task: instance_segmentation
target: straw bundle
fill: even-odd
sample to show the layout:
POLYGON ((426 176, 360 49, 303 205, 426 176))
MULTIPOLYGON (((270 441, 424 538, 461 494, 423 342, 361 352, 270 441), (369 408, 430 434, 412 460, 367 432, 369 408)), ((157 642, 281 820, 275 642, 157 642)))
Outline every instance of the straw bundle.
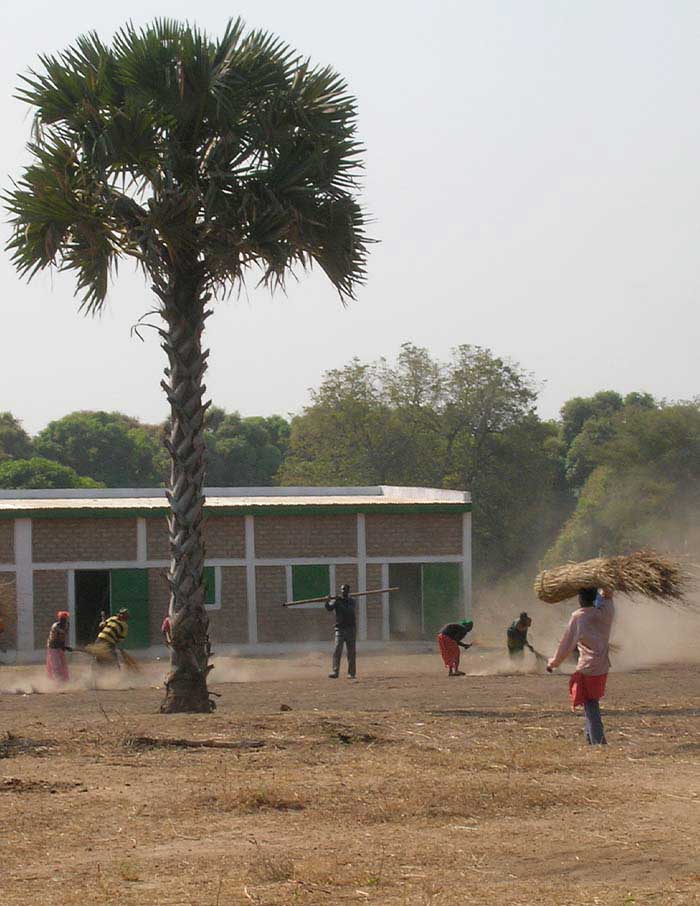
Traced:
POLYGON ((594 559, 578 563, 569 563, 559 567, 541 572, 535 580, 534 591, 540 599, 548 603, 557 603, 576 596, 581 589, 589 587, 604 588, 630 595, 641 595, 657 600, 682 600, 688 584, 689 578, 680 562, 659 555, 651 550, 641 550, 630 555, 594 559))

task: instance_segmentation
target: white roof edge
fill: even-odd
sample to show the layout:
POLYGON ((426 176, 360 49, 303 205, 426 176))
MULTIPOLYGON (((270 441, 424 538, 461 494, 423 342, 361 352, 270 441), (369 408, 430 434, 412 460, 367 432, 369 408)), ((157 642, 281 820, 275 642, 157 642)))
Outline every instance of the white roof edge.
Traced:
MULTIPOLYGON (((205 488, 205 496, 215 498, 233 498, 298 497, 302 498, 345 497, 365 497, 410 498, 414 500, 439 501, 447 503, 469 503, 472 495, 464 491, 417 487, 383 486, 361 487, 247 487, 205 488)), ((165 488, 80 488, 76 489, 0 489, 0 500, 86 500, 151 499, 165 498, 165 488)))

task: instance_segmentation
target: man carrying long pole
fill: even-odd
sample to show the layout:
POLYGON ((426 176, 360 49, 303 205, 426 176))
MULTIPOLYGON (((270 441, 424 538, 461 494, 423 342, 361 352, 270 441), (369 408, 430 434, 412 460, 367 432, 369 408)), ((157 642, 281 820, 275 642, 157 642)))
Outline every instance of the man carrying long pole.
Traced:
POLYGON ((355 679, 356 675, 356 600, 349 595, 350 589, 349 585, 343 584, 339 596, 325 600, 325 610, 335 612, 335 646, 332 659, 332 671, 328 678, 338 678, 340 670, 340 664, 344 644, 347 649, 348 673, 349 678, 355 679))

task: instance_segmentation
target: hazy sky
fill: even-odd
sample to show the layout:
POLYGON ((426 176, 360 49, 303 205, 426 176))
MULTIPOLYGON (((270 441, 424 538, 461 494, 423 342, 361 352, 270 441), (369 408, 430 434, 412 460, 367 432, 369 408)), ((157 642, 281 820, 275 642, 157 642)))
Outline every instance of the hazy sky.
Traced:
MULTIPOLYGON (((247 296, 219 305, 207 331, 212 352, 207 382, 214 403, 247 415, 298 412, 325 371, 352 358, 394 357, 402 342, 413 341, 444 357, 459 343, 479 344, 519 362, 543 383, 540 412, 553 417, 564 399, 603 388, 642 389, 670 399, 700 394, 698 345, 700 272, 700 121, 697 98, 700 81, 700 3, 680 0, 511 0, 390 0, 344 4, 318 0, 258 0, 254 2, 122 0, 113 4, 82 0, 25 0, 2 4, 0 171, 4 182, 21 171, 30 124, 25 107, 11 97, 17 73, 34 64, 39 53, 59 50, 89 29, 107 38, 128 18, 139 24, 157 16, 192 17, 211 33, 220 33, 228 16, 241 14, 249 25, 273 30, 316 62, 331 64, 345 76, 359 101, 361 138, 367 145, 365 199, 375 221, 368 284, 345 311, 321 274, 304 277, 275 299, 250 285, 247 296)), ((118 409, 152 422, 167 414, 159 383, 164 356, 153 334, 143 343, 129 337, 129 327, 153 305, 142 279, 123 268, 102 317, 89 321, 76 313, 71 276, 44 274, 28 286, 18 280, 5 254, 0 252, 0 289, 3 304, 0 410, 11 409, 31 432, 74 409, 118 409)))

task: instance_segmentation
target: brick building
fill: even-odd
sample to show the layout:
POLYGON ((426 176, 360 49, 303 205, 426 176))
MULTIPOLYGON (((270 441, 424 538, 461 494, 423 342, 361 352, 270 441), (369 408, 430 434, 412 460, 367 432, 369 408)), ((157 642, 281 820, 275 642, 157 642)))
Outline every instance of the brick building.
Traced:
MULTIPOLYGON (((431 636, 443 621, 461 618, 471 610, 471 502, 467 493, 423 488, 370 487, 362 488, 208 488, 205 523, 207 604, 211 638, 217 648, 310 642, 328 639, 333 621, 319 604, 283 609, 286 600, 324 595, 346 582, 359 590, 398 585, 401 591, 359 599, 359 640, 368 641, 412 640, 431 636)), ((47 633, 57 609, 70 610, 74 645, 93 639, 100 614, 127 606, 130 611, 130 647, 154 650, 161 647, 160 624, 168 604, 168 589, 164 576, 169 560, 165 497, 162 490, 138 489, 0 492, 0 610, 6 625, 4 643, 22 661, 41 656, 47 633)))

